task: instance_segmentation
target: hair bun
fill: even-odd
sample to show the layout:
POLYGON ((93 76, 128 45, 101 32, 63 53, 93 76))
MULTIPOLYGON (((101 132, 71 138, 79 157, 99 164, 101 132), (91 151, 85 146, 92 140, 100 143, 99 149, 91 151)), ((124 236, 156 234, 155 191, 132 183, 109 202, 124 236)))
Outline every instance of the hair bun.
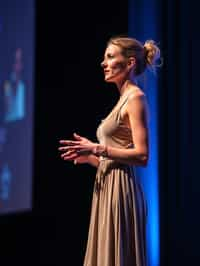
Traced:
POLYGON ((159 48, 153 40, 147 40, 144 45, 144 48, 146 52, 146 61, 147 65, 151 66, 152 67, 158 66, 154 63, 159 59, 160 59, 160 50, 159 48))

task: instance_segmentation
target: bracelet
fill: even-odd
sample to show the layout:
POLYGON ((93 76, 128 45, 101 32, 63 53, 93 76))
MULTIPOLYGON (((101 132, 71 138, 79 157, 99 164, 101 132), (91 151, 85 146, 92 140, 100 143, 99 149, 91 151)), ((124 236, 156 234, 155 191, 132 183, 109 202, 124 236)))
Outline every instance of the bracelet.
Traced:
POLYGON ((99 157, 100 156, 107 157, 108 156, 107 147, 106 145, 97 144, 95 148, 94 149, 93 154, 99 157))

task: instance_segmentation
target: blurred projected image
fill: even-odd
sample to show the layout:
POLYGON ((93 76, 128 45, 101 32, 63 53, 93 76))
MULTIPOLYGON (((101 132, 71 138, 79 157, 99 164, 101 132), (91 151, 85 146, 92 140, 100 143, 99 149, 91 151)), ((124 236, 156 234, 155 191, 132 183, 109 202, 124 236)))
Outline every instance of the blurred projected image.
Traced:
POLYGON ((1 187, 0 194, 0 199, 6 201, 4 200, 9 200, 10 194, 11 190, 10 192, 11 184, 11 178, 12 176, 11 171, 8 165, 9 164, 5 164, 2 169, 1 173, 0 174, 0 189, 1 187))
POLYGON ((0 0, 0 216, 10 213, 14 213, 20 211, 26 211, 32 209, 32 194, 33 162, 33 138, 34 94, 34 78, 35 38, 35 0, 20 0, 20 8, 18 0, 0 0))
POLYGON ((17 48, 14 55, 14 61, 12 67, 12 68, 9 79, 4 82, 4 104, 5 112, 4 121, 6 122, 10 122, 20 120, 24 118, 25 114, 25 85, 22 79, 23 63, 23 53, 21 48, 17 48))

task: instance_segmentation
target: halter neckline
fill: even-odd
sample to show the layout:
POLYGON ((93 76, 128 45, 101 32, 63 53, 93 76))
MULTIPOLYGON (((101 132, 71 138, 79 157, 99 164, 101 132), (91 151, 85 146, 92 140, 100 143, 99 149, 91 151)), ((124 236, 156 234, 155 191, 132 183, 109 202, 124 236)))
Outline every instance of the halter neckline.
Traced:
POLYGON ((121 95, 120 94, 120 99, 129 94, 129 92, 133 92, 135 90, 132 88, 130 89, 129 89, 126 91, 121 95))

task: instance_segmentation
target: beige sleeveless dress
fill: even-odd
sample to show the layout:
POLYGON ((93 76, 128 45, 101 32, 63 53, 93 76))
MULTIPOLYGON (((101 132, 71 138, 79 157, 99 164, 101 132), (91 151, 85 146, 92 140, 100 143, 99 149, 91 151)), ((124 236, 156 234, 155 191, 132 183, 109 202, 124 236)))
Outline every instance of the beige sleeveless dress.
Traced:
MULTIPOLYGON (((100 163, 97 172, 94 187, 91 211, 90 224, 87 245, 84 262, 84 266, 146 266, 146 220, 147 214, 146 203, 142 189, 135 175, 133 166, 116 162, 116 161, 104 158, 100 158, 100 163)), ((121 109, 127 102, 130 97, 134 93, 129 91, 122 95, 117 104, 108 116, 102 121, 97 130, 97 137, 100 143, 111 146, 121 148, 127 148, 135 146, 133 145, 131 130, 123 124, 120 114, 121 109)))

